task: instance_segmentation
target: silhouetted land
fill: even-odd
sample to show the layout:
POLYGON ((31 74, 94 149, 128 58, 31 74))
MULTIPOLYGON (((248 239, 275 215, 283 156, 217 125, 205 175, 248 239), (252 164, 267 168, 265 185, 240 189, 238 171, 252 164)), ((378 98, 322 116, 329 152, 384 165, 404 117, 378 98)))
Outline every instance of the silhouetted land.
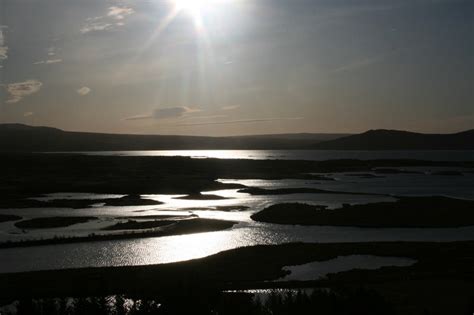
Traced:
POLYGON ((87 216, 79 217, 75 217, 70 216, 66 217, 46 217, 36 218, 20 221, 15 223, 15 226, 22 229, 39 229, 54 228, 71 226, 76 224, 88 222, 97 219, 97 217, 85 217, 87 216))
POLYGON ((474 225, 474 201, 456 199, 444 197, 398 197, 397 202, 383 202, 355 205, 345 205, 341 208, 330 210, 323 206, 294 203, 281 204, 273 205, 251 216, 255 220, 261 222, 284 224, 313 225, 347 226, 370 227, 421 227, 425 228, 446 227, 457 227, 474 225))
POLYGON ((14 215, 8 215, 0 214, 0 222, 17 221, 21 219, 22 219, 22 217, 14 215))
POLYGON ((269 189, 250 187, 248 188, 244 188, 239 190, 238 192, 245 193, 253 195, 276 195, 299 194, 334 194, 355 195, 378 195, 373 193, 362 193, 352 192, 336 191, 326 190, 311 188, 289 188, 269 189))
POLYGON ((39 197, 39 195, 34 195, 29 198, 22 198, 23 196, 16 194, 9 196, 5 196, 3 200, 0 201, 0 208, 8 208, 6 207, 15 208, 67 208, 76 209, 89 208, 96 204, 103 204, 106 206, 115 206, 113 207, 127 206, 159 205, 163 203, 155 200, 139 198, 141 197, 138 195, 129 195, 119 198, 93 199, 63 199, 41 200, 32 199, 35 197, 39 197))
POLYGON ((139 297, 118 295, 112 296, 68 298, 24 299, 18 302, 19 315, 35 315, 54 314, 81 315, 143 315, 147 314, 162 315, 185 315, 194 314, 209 315, 213 314, 228 315, 300 315, 305 314, 334 315, 360 314, 369 315, 389 315, 394 314, 393 306, 375 291, 361 287, 356 289, 340 288, 323 289, 305 290, 276 290, 266 294, 266 299, 253 299, 253 294, 244 292, 221 292, 211 291, 189 292, 178 297, 148 297, 144 299, 139 297))
MULTIPOLYGON (((163 221, 156 221, 157 223, 150 224, 145 222, 125 223, 111 226, 108 230, 124 230, 135 229, 134 231, 110 234, 99 234, 93 233, 86 236, 74 236, 68 237, 56 236, 50 239, 41 239, 14 241, 10 241, 0 242, 0 248, 26 247, 48 245, 66 244, 73 243, 102 241, 139 238, 171 236, 207 232, 219 231, 228 229, 235 225, 237 222, 221 220, 197 218, 170 221, 165 224, 160 223, 163 221), (159 227, 159 229, 155 229, 140 231, 138 230, 151 228, 151 224, 154 228, 159 227)), ((39 223, 34 223, 33 226, 40 226, 43 228, 50 228, 56 226, 47 226, 54 224, 66 224, 62 221, 57 223, 53 217, 53 223, 49 222, 49 218, 41 218, 39 223)))
MULTIPOLYGON (((468 172, 474 168, 474 162, 442 162, 407 160, 374 160, 370 161, 352 160, 311 161, 255 160, 194 159, 182 157, 135 157, 89 156, 66 154, 51 155, 47 154, 1 154, 0 159, 0 173, 2 177, 0 184, 0 208, 51 207, 59 206, 72 207, 82 207, 101 202, 100 200, 80 201, 82 200, 45 202, 25 198, 38 197, 44 194, 60 192, 106 193, 130 195, 147 194, 176 194, 195 195, 205 191, 247 188, 243 185, 219 183, 216 179, 308 179, 310 173, 364 172, 372 172, 374 168, 388 168, 416 166, 442 166, 465 167, 468 172)), ((135 199, 131 200, 125 198, 120 200, 107 200, 111 203, 130 204, 141 201, 135 199)))
POLYGON ((116 219, 137 220, 157 220, 176 219, 184 219, 196 217, 198 216, 194 214, 189 214, 191 215, 140 215, 134 216, 116 217, 116 219))
POLYGON ((189 200, 220 200, 231 199, 222 196, 210 194, 204 194, 196 193, 198 194, 193 194, 181 197, 178 197, 174 199, 189 200))
POLYGON ((187 294, 226 290, 231 289, 284 287, 360 287, 361 282, 367 288, 376 290, 383 298, 396 307, 398 314, 420 314, 425 309, 437 314, 462 314, 468 307, 474 288, 474 258, 471 254, 474 249, 474 241, 445 243, 401 242, 314 244, 299 243, 270 246, 258 246, 235 249, 200 259, 176 263, 148 266, 93 268, 32 272, 8 274, 0 274, 0 280, 4 290, 3 299, 14 298, 83 296, 103 296, 111 294, 125 294, 142 298, 153 297, 169 298, 187 296, 187 294), (369 255, 412 258, 418 262, 408 267, 386 267, 376 270, 355 270, 329 275, 326 279, 314 281, 278 283, 272 281, 285 275, 284 266, 303 264, 315 261, 324 261, 347 255, 369 255))
POLYGON ((389 168, 377 168, 372 171, 377 174, 423 174, 422 172, 410 170, 397 169, 389 168))
POLYGON ((18 124, 0 124, 0 151, 23 151, 27 152, 64 151, 97 151, 148 150, 190 150, 195 149, 199 150, 212 149, 300 149, 309 148, 316 143, 341 137, 348 134, 287 134, 221 137, 174 136, 152 135, 101 134, 99 133, 71 132, 49 127, 36 127, 18 124))
POLYGON ((438 172, 434 172, 430 173, 433 175, 446 176, 463 176, 463 173, 458 171, 436 171, 438 172))
POLYGON ((361 134, 353 135, 319 143, 313 146, 314 149, 331 150, 470 150, 474 149, 474 129, 466 131, 452 134, 425 134, 394 130, 371 130, 361 134))
POLYGON ((394 130, 371 130, 364 133, 355 135, 341 134, 286 134, 225 137, 170 136, 154 135, 139 135, 107 134, 63 131, 59 129, 46 127, 36 127, 18 124, 0 124, 0 151, 46 152, 61 151, 114 151, 137 150, 160 150, 253 149, 311 149, 334 150, 469 150, 474 149, 474 129, 454 134, 425 134, 394 130))
MULTIPOLYGON (((219 292, 226 289, 243 289, 264 287, 321 287, 328 288, 365 286, 376 291, 402 314, 419 314, 426 309, 436 314, 460 314, 465 311, 474 290, 474 263, 473 259, 474 242, 434 243, 394 243, 303 244, 292 244, 243 248, 192 261, 152 266, 92 268, 9 274, 0 275, 1 295, 4 299, 16 298, 82 296, 106 296, 112 294, 127 294, 138 298, 179 299, 184 296, 201 296, 201 292, 219 292), (284 266, 333 259, 342 255, 371 255, 415 258, 418 263, 409 267, 388 267, 371 271, 357 270, 331 275, 326 280, 280 283, 270 282, 285 275, 284 266)), ((49 155, 45 154, 1 154, 0 159, 0 208, 41 207, 62 204, 69 207, 73 201, 54 201, 50 203, 27 199, 57 192, 104 193, 132 195, 112 202, 135 205, 139 194, 173 194, 196 195, 204 191, 248 188, 242 185, 219 183, 216 179, 314 179, 312 173, 324 174, 343 172, 373 173, 376 168, 394 169, 415 166, 441 166, 464 167, 467 172, 474 170, 474 162, 437 162, 406 160, 385 160, 363 161, 358 160, 310 161, 267 161, 200 159, 156 157, 121 157, 85 156, 70 154, 49 155)), ((384 217, 395 211, 405 211, 407 222, 424 223, 420 226, 434 226, 440 223, 451 226, 460 226, 472 222, 466 208, 457 207, 464 201, 426 199, 423 203, 421 215, 409 216, 405 201, 411 206, 414 199, 401 197, 400 202, 344 207, 338 210, 365 214, 364 222, 378 226, 388 221, 384 217)), ((161 236, 212 231, 231 228, 236 222, 197 219, 179 220, 175 223, 150 230, 47 240, 35 240, 16 243, 3 243, 1 247, 31 246, 161 236)), ((96 200, 77 201, 81 207, 101 202, 96 200)), ((221 208, 229 211, 242 209, 221 208)))
POLYGON ((368 173, 359 173, 355 174, 347 174, 347 176, 363 178, 369 179, 374 178, 384 178, 384 176, 376 175, 368 173))
POLYGON ((140 195, 129 195, 119 198, 114 198, 106 199, 102 201, 99 200, 99 202, 104 202, 106 206, 137 206, 152 205, 156 205, 163 204, 162 202, 154 200, 141 198, 140 195))
POLYGON ((126 222, 120 222, 102 229, 105 230, 130 230, 149 229, 166 226, 175 223, 175 221, 165 220, 142 221, 129 220, 126 222))

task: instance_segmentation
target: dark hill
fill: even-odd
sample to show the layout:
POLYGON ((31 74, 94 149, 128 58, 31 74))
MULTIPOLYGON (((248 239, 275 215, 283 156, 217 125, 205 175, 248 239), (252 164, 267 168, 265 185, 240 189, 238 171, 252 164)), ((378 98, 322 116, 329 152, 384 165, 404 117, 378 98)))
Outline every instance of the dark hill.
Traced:
POLYGON ((314 145, 312 149, 335 150, 469 150, 474 149, 474 129, 463 132, 451 134, 426 134, 403 131, 391 130, 371 130, 361 134, 353 135, 323 142, 314 145))
POLYGON ((75 132, 64 131, 59 129, 46 127, 36 127, 19 124, 0 124, 0 151, 40 151, 44 152, 59 151, 103 151, 126 150, 180 150, 203 149, 307 149, 316 143, 323 141, 332 140, 348 134, 294 134, 218 137, 176 136, 154 135, 136 135, 75 132))

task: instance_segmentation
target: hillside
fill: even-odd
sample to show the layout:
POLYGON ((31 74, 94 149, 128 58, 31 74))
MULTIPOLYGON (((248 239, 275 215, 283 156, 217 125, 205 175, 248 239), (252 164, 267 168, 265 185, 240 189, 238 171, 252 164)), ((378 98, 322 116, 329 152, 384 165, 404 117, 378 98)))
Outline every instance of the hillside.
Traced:
POLYGON ((335 139, 348 134, 294 134, 218 137, 177 136, 109 134, 77 132, 71 132, 49 127, 36 127, 19 124, 0 124, 0 151, 40 151, 45 152, 50 151, 103 151, 126 150, 180 150, 203 149, 308 149, 315 143, 335 139))
POLYGON ((312 149, 333 150, 467 150, 474 149, 474 129, 458 133, 450 134, 425 134, 394 130, 371 130, 361 134, 353 135, 323 142, 315 144, 312 149))

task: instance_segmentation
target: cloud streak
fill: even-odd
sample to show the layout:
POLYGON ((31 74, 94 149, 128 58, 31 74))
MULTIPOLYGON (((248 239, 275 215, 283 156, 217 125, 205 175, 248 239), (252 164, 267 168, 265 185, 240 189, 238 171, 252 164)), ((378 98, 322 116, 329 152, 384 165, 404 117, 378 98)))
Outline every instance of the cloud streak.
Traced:
POLYGON ((7 84, 6 87, 9 97, 6 103, 16 103, 20 101, 25 97, 38 92, 42 86, 42 82, 35 80, 31 79, 26 81, 7 84))
POLYGON ((300 120, 304 118, 300 117, 291 117, 289 118, 268 118, 256 119, 236 120, 226 121, 214 122, 192 123, 186 123, 178 124, 178 126, 197 126, 214 125, 218 125, 239 124, 251 123, 268 122, 278 121, 291 120, 300 120))
POLYGON ((241 105, 229 105, 231 106, 227 106, 221 107, 221 110, 226 111, 230 111, 235 110, 241 107, 239 106, 241 105))
POLYGON ((46 64, 52 64, 59 63, 63 61, 62 59, 47 59, 49 60, 44 60, 38 61, 34 63, 35 65, 46 64))
POLYGON ((105 15, 91 18, 87 19, 87 23, 79 30, 83 34, 87 34, 87 33, 104 31, 111 30, 117 27, 123 26, 124 24, 123 20, 127 17, 135 13, 134 9, 126 6, 111 6, 105 15))
POLYGON ((7 27, 3 25, 0 25, 0 68, 2 68, 1 62, 4 60, 6 60, 8 57, 8 46, 6 46, 6 42, 5 37, 3 30, 3 29, 7 27))
POLYGON ((85 87, 82 87, 76 90, 77 93, 82 96, 88 95, 92 90, 88 87, 84 86, 85 87))
POLYGON ((117 20, 121 20, 125 18, 125 17, 134 13, 136 12, 131 8, 129 7, 125 7, 111 6, 108 10, 107 16, 113 18, 117 20))
POLYGON ((126 118, 124 120, 136 120, 153 119, 157 120, 168 119, 172 119, 181 118, 191 113, 197 112, 201 111, 199 109, 195 109, 187 107, 170 107, 166 108, 155 109, 151 114, 145 115, 139 115, 126 118))

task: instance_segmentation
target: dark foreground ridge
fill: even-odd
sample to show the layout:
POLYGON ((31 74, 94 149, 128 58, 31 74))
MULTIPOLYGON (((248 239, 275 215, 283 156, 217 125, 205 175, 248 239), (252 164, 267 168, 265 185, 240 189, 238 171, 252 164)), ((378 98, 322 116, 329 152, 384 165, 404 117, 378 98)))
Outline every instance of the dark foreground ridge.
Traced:
POLYGON ((360 227, 411 227, 428 228, 469 226, 474 225, 474 201, 457 199, 445 197, 398 197, 397 202, 383 202, 355 205, 345 205, 341 208, 328 210, 325 206, 312 205, 297 203, 286 203, 273 205, 251 216, 252 219, 261 222, 281 224, 306 225, 355 226, 360 227))
POLYGON ((227 290, 284 287, 312 287, 335 288, 343 286, 358 288, 363 281, 365 287, 376 291, 399 310, 399 314, 421 314, 425 309, 437 314, 464 314, 460 310, 465 311, 474 291, 474 258, 471 254, 474 249, 474 241, 445 243, 397 242, 314 244, 295 243, 271 246, 258 246, 235 249, 204 258, 184 262, 147 266, 94 268, 4 274, 0 274, 4 299, 15 298, 86 296, 104 296, 112 294, 124 294, 144 298, 153 296, 158 297, 175 297, 206 292, 227 290), (301 282, 271 282, 288 274, 282 267, 303 264, 315 261, 324 261, 347 255, 372 255, 390 257, 406 257, 418 261, 414 265, 403 267, 386 267, 376 270, 355 270, 329 275, 326 279, 301 282))

